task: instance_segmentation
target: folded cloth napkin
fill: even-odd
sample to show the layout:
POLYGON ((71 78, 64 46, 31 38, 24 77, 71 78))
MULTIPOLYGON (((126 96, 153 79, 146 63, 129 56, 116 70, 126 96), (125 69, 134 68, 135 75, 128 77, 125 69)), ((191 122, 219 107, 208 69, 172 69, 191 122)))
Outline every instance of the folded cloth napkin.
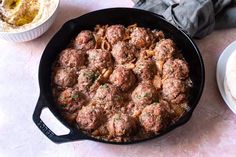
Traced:
POLYGON ((173 24, 186 32, 191 36, 197 38, 203 38, 214 30, 214 28, 218 29, 234 27, 236 26, 236 0, 178 0, 179 2, 172 0, 133 0, 135 4, 134 8, 138 8, 146 10, 162 15, 167 20, 173 24))

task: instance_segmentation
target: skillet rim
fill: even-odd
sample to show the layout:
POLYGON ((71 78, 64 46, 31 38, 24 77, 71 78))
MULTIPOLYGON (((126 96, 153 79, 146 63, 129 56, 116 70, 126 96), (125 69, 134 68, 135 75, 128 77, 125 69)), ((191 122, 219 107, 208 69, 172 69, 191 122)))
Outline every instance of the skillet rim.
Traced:
POLYGON ((195 43, 184 31, 173 25, 159 15, 152 12, 147 11, 139 9, 133 8, 117 7, 119 8, 111 8, 103 9, 91 12, 70 20, 64 23, 63 25, 56 33, 51 39, 48 43, 41 57, 39 67, 38 74, 38 78, 40 90, 40 96, 44 97, 45 100, 47 104, 46 107, 48 107, 53 114, 59 121, 73 132, 76 132, 74 133, 80 132, 80 133, 77 134, 83 135, 83 138, 79 138, 77 135, 77 139, 69 140, 64 142, 68 142, 76 140, 84 139, 101 142, 103 143, 116 144, 132 144, 141 142, 153 139, 162 136, 175 129, 183 125, 189 121, 192 115, 194 110, 198 104, 199 101, 203 92, 205 81, 205 72, 204 63, 200 52, 195 43), (98 13, 102 12, 106 12, 113 11, 111 12, 120 11, 122 10, 139 12, 139 14, 145 13, 155 17, 158 20, 162 20, 164 21, 176 29, 175 31, 180 31, 181 34, 185 36, 185 37, 190 43, 197 54, 198 58, 198 60, 201 66, 199 67, 201 72, 201 76, 200 80, 201 84, 199 86, 199 91, 195 97, 195 98, 192 105, 191 103, 191 109, 182 117, 174 124, 170 126, 162 132, 161 133, 144 139, 126 142, 119 142, 109 141, 92 137, 83 133, 81 131, 75 130, 77 128, 73 128, 66 122, 63 119, 59 114, 55 112, 55 106, 54 108, 52 103, 51 105, 44 96, 45 91, 44 90, 42 86, 43 82, 42 77, 41 79, 42 73, 41 75, 43 67, 42 66, 45 61, 44 59, 48 52, 47 49, 59 35, 61 31, 62 31, 68 27, 76 21, 79 21, 79 19, 88 16, 98 13))

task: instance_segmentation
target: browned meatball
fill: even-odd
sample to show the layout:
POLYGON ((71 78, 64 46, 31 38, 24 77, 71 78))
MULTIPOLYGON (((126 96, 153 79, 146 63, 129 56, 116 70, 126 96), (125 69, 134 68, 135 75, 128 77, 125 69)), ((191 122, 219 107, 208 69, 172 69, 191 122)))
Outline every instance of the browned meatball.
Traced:
POLYGON ((135 83, 136 79, 134 74, 133 74, 132 70, 126 69, 125 67, 119 66, 113 71, 113 72, 110 77, 110 82, 121 89, 122 91, 126 91, 132 87, 135 83))
POLYGON ((131 101, 127 104, 126 109, 127 113, 133 117, 138 118, 141 113, 141 112, 144 108, 146 105, 135 104, 133 101, 131 101))
POLYGON ((125 114, 120 113, 116 113, 118 114, 115 114, 110 118, 108 122, 107 127, 108 130, 110 135, 115 137, 120 136, 128 136, 135 132, 136 128, 136 124, 135 120, 131 117, 125 114))
POLYGON ((69 67, 73 68, 74 67, 78 68, 84 65, 85 63, 86 58, 85 57, 85 53, 79 50, 68 48, 64 50, 63 50, 60 56, 59 61, 60 64, 65 67, 69 67))
POLYGON ((122 25, 112 25, 108 27, 106 31, 106 34, 105 35, 109 43, 113 44, 112 45, 118 42, 118 41, 122 41, 124 39, 125 33, 125 27, 122 25))
POLYGON ((137 52, 135 51, 137 51, 134 46, 130 45, 129 43, 123 42, 118 42, 118 43, 114 45, 111 52, 113 56, 115 59, 115 60, 118 64, 122 64, 127 63, 133 60, 134 59, 137 52))
POLYGON ((187 78, 189 73, 189 69, 186 61, 179 59, 173 59, 175 60, 170 59, 168 60, 167 60, 163 66, 163 77, 166 78, 170 78, 185 79, 187 78))
POLYGON ((141 82, 135 89, 132 94, 132 99, 135 104, 142 105, 148 105, 158 100, 158 94, 155 88, 151 82, 141 82))
POLYGON ((147 29, 139 27, 138 27, 134 29, 130 36, 131 37, 130 42, 130 43, 134 45, 138 48, 149 48, 147 47, 151 46, 152 43, 154 39, 154 36, 152 32, 147 29))
POLYGON ((95 95, 93 99, 97 101, 96 102, 102 106, 106 109, 120 108, 123 104, 123 98, 120 92, 114 85, 108 84, 103 84, 105 85, 101 85, 97 90, 95 95))
POLYGON ((58 98, 58 101, 57 99, 60 108, 68 112, 75 112, 76 110, 81 108, 85 103, 86 99, 84 95, 75 89, 71 88, 67 88, 67 89, 61 92, 58 98))
POLYGON ((94 48, 96 43, 95 40, 95 39, 92 32, 88 30, 83 30, 85 31, 81 31, 77 36, 75 39, 75 41, 74 45, 76 49, 83 50, 87 50, 92 49, 94 48))
POLYGON ((140 116, 139 115, 139 120, 141 124, 141 125, 145 130, 145 131, 153 133, 157 133, 158 132, 162 129, 166 127, 168 122, 169 116, 169 114, 166 106, 165 105, 167 104, 157 103, 153 103, 153 104, 146 106, 143 110, 140 116))
POLYGON ((136 74, 140 81, 141 80, 149 80, 153 79, 154 75, 157 73, 157 69, 155 63, 155 62, 150 59, 139 59, 136 63, 136 65, 134 69, 133 70, 135 74, 136 74))
POLYGON ((174 40, 168 39, 164 39, 160 41, 159 41, 156 46, 154 50, 155 52, 156 59, 159 60, 165 61, 170 58, 172 58, 176 50, 176 47, 174 42, 172 41, 174 40))
POLYGON ((102 70, 107 68, 111 66, 112 66, 113 62, 112 60, 111 53, 108 51, 103 50, 99 49, 93 49, 88 51, 87 51, 89 64, 90 67, 95 69, 102 70))
POLYGON ((78 114, 76 120, 76 121, 80 129, 88 131, 91 131, 98 128, 104 121, 105 116, 104 114, 104 110, 102 108, 91 105, 87 105, 89 106, 84 106, 80 111, 79 109, 78 114))
POLYGON ((186 90, 186 86, 184 82, 178 79, 174 78, 170 78, 163 81, 162 91, 162 95, 164 99, 170 102, 175 103, 179 103, 185 99, 186 98, 185 94, 186 90))
POLYGON ((97 78, 99 74, 95 71, 91 69, 83 69, 79 71, 78 81, 78 85, 77 86, 80 91, 88 91, 89 89, 97 78))
POLYGON ((77 83, 77 78, 76 71, 74 69, 70 69, 66 68, 68 69, 59 68, 58 70, 57 68, 54 78, 54 83, 64 88, 67 87, 71 87, 75 84, 77 83))

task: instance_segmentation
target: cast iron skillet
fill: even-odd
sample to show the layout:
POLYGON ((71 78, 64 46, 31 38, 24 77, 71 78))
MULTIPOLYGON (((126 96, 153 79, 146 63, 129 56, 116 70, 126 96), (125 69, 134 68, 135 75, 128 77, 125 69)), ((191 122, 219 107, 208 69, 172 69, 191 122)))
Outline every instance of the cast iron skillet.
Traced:
POLYGON ((33 116, 33 120, 40 130, 51 140, 56 143, 68 142, 78 140, 90 140, 115 144, 129 144, 147 140, 161 136, 181 125, 185 124, 190 118, 194 109, 198 103, 203 90, 205 77, 204 66, 200 52, 194 43, 188 35, 168 22, 161 16, 150 12, 137 9, 125 8, 110 8, 89 13, 66 22, 50 41, 44 51, 40 63, 38 76, 40 88, 40 94, 33 116), (149 138, 141 140, 129 142, 110 142, 93 138, 83 133, 74 127, 68 124, 59 113, 59 112, 55 106, 53 99, 51 87, 51 67, 57 56, 71 41, 80 31, 88 29, 92 30, 96 24, 106 25, 107 24, 122 24, 126 26, 130 25, 136 23, 140 26, 164 31, 166 37, 172 38, 180 49, 181 49, 184 57, 189 64, 190 68, 190 77, 193 83, 193 87, 190 91, 189 104, 191 108, 185 115, 174 124, 170 126, 159 134, 149 138), (49 108, 56 118, 67 127, 70 129, 70 133, 66 135, 62 135, 58 136, 49 129, 40 118, 41 112, 43 108, 49 108))

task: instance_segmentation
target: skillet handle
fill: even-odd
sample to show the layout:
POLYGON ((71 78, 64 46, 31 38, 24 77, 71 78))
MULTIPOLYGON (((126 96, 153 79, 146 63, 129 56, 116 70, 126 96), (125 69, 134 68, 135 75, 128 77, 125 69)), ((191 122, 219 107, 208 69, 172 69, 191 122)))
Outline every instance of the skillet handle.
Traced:
POLYGON ((55 143, 61 143, 73 141, 78 140, 86 139, 86 135, 83 134, 76 130, 70 130, 69 134, 65 135, 57 135, 47 127, 45 123, 41 120, 40 116, 42 112, 43 108, 47 107, 45 99, 41 94, 40 96, 37 103, 36 107, 33 114, 33 120, 36 125, 41 131, 43 133, 52 141, 55 143))

